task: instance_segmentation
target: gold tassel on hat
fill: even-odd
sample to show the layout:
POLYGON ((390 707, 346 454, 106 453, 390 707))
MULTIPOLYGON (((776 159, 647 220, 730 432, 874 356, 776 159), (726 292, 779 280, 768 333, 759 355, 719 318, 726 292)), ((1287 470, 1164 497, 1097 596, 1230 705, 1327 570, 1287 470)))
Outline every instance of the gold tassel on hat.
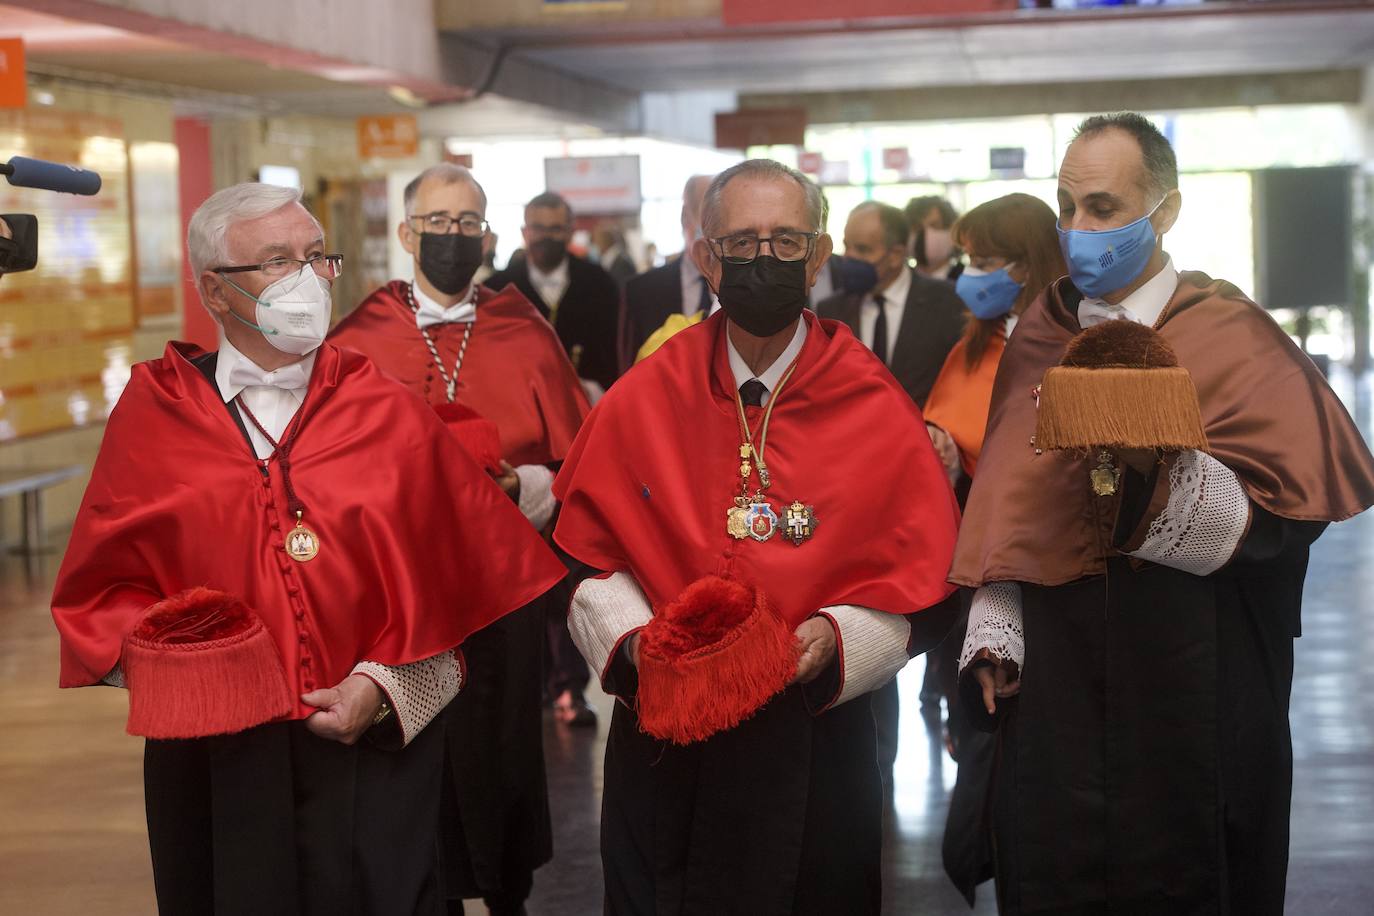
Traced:
POLYGON ((1180 366, 1170 345, 1153 329, 1130 321, 1114 319, 1084 331, 1071 341, 1059 366, 1046 371, 1040 392, 1035 445, 1040 450, 1148 449, 1171 451, 1190 449, 1209 450, 1196 391, 1188 370, 1180 366))

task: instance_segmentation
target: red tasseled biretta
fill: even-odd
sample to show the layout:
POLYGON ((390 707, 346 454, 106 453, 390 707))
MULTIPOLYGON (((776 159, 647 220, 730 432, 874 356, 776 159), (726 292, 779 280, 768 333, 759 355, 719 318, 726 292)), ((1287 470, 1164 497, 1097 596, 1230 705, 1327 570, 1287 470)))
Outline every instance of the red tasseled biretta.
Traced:
POLYGON ((641 728, 649 735, 683 745, 699 741, 740 724, 785 688, 796 671, 800 652, 798 641, 768 603, 762 592, 738 582, 710 575, 690 584, 675 601, 658 611, 642 632, 639 648, 638 712, 641 728))
POLYGON ((183 739, 238 732, 289 714, 294 700, 276 647, 262 620, 236 596, 206 588, 192 588, 150 606, 125 641, 121 661, 130 700, 127 733, 155 739, 183 739))
POLYGON ((488 472, 494 475, 500 474, 502 457, 500 436, 497 425, 469 407, 454 402, 435 405, 436 412, 471 457, 488 472))

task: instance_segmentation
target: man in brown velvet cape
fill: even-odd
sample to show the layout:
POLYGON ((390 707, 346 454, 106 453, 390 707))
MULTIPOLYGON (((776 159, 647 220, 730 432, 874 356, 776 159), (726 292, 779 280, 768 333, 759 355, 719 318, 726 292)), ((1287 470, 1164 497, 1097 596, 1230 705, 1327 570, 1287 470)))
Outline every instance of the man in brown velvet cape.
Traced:
POLYGON ((950 580, 977 589, 960 667, 975 709, 1000 731, 1001 750, 990 799, 1001 913, 1282 913, 1285 890, 1292 763, 1287 713, 1308 548, 1328 523, 1348 518, 1374 503, 1374 463, 1356 428, 1313 364, 1268 315, 1230 284, 1193 272, 1177 273, 1158 239, 1178 217, 1177 164, 1167 140, 1142 116, 1125 114, 1086 120, 1064 158, 1059 181, 1060 233, 1071 275, 1050 287, 1022 318, 999 369, 983 458, 967 509, 950 580), (1117 492, 1096 496, 1088 478, 1097 458, 1034 449, 1038 386, 1075 334, 1105 320, 1134 320, 1158 329, 1196 384, 1210 452, 1116 452, 1117 492))

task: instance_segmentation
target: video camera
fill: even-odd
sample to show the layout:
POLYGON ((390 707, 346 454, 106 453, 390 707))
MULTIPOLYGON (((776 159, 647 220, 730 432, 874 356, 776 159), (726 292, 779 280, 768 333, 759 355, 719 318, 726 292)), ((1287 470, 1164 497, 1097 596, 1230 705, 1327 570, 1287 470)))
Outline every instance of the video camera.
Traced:
MULTIPOLYGON (((12 186, 33 188, 88 196, 96 194, 101 188, 101 179, 98 173, 72 166, 15 156, 6 163, 0 163, 0 175, 4 175, 12 186)), ((0 274, 31 270, 37 265, 38 249, 38 220, 34 214, 15 213, 0 215, 9 228, 12 238, 0 237, 0 274)))

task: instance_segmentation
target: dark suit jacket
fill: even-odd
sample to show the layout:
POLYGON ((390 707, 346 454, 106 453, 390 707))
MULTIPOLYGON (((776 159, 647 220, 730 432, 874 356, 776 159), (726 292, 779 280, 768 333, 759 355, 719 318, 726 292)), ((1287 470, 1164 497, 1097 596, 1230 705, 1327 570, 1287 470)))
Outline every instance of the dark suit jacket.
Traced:
MULTIPOLYGON (((919 407, 923 406, 949 352, 963 335, 969 313, 951 284, 923 277, 913 271, 910 289, 893 350, 890 371, 919 407)), ((860 333, 860 315, 863 295, 850 293, 830 297, 816 307, 819 316, 843 321, 858 337, 860 333)))
MULTIPOLYGON (((579 377, 594 381, 608 389, 621 372, 617 340, 621 303, 620 291, 614 279, 602 268, 586 260, 569 254, 569 284, 559 304, 553 323, 559 338, 573 362, 579 377)), ((493 275, 483 284, 494 290, 499 290, 512 283, 548 318, 551 311, 532 285, 526 261, 493 275)))
POLYGON ((675 258, 666 263, 630 279, 625 286, 625 347, 628 358, 632 360, 649 336, 664 324, 670 315, 683 312, 684 307, 682 295, 680 265, 679 260, 675 258))

